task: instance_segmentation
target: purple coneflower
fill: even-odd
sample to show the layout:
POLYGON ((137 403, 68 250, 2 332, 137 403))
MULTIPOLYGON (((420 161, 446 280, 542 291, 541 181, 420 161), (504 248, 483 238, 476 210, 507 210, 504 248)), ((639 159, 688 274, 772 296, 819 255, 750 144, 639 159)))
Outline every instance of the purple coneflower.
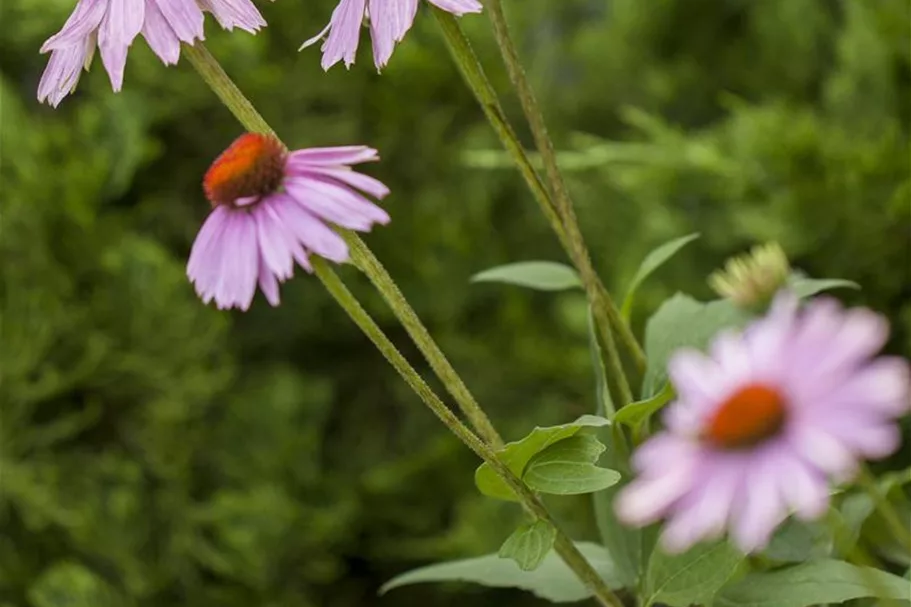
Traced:
MULTIPOLYGON (((325 71, 343 59, 347 67, 354 63, 359 41, 361 26, 366 16, 369 16, 369 24, 372 40, 375 66, 379 69, 387 64, 396 43, 401 41, 412 25, 420 0, 341 0, 333 12, 329 23, 324 30, 303 44, 301 50, 326 37, 322 47, 323 54, 321 64, 325 71)), ((483 9, 479 0, 428 0, 432 5, 458 16, 468 13, 477 13, 483 9)))
POLYGON ((39 84, 38 99, 56 107, 64 97, 75 89, 82 69, 88 69, 97 46, 115 92, 121 89, 128 50, 137 35, 142 34, 151 48, 166 65, 175 64, 179 58, 180 44, 204 39, 204 11, 211 12, 225 29, 239 28, 254 33, 266 24, 259 12, 250 0, 79 0, 74 11, 61 30, 42 45, 41 53, 51 52, 51 57, 39 84))
POLYGON ((621 520, 639 526, 667 518, 661 541, 666 551, 679 552, 704 539, 716 539, 729 529, 736 546, 748 553, 764 548, 776 527, 792 512, 804 520, 817 518, 827 510, 830 481, 846 481, 855 473, 860 459, 886 457, 898 447, 901 437, 894 420, 910 408, 908 365, 902 358, 873 358, 888 338, 887 321, 867 309, 844 310, 832 299, 815 300, 799 311, 796 299, 784 294, 777 299, 768 316, 754 323, 743 334, 725 333, 714 339, 709 356, 693 351, 682 351, 672 357, 668 368, 679 399, 666 410, 665 428, 634 452, 633 465, 639 476, 619 494, 615 507, 621 520))
POLYGON ((308 258, 311 253, 339 263, 348 260, 348 245, 327 224, 368 232, 374 223, 388 224, 388 214, 360 194, 358 189, 380 200, 389 193, 388 188, 377 180, 351 170, 350 165, 379 159, 376 150, 363 146, 354 146, 304 149, 290 152, 274 137, 249 133, 239 138, 214 161, 204 178, 204 190, 213 208, 193 244, 186 272, 204 303, 214 300, 220 310, 235 307, 245 310, 251 305, 257 284, 273 307, 279 303, 279 283, 292 276, 295 261, 308 271, 312 271, 308 258))

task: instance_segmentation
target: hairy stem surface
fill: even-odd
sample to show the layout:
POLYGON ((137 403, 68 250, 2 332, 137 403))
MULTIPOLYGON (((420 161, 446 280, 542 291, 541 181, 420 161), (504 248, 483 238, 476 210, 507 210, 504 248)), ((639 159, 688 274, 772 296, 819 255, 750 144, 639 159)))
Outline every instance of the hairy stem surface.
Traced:
MULTIPOLYGON (((434 414, 467 446, 494 470, 518 495, 525 509, 538 519, 546 521, 556 529, 555 550, 590 591, 601 605, 611 607, 623 607, 622 602, 618 599, 553 518, 537 495, 496 457, 495 447, 477 436, 441 401, 362 307, 325 261, 315 255, 311 261, 317 276, 333 297, 434 414)), ((250 131, 275 135, 271 128, 202 44, 198 42, 193 46, 184 46, 186 55, 205 81, 244 127, 250 131)), ((378 271, 379 262, 356 235, 344 234, 362 267, 396 312, 408 317, 408 324, 399 317, 410 333, 420 334, 421 341, 433 341, 386 271, 378 271)), ((446 382, 449 371, 458 379, 441 352, 435 363, 449 368, 439 379, 446 382)), ((451 392, 463 392, 474 401, 459 378, 456 385, 447 385, 451 392)), ((503 443, 490 425, 498 443, 503 443)), ((434 342, 433 349, 440 351, 434 342)))

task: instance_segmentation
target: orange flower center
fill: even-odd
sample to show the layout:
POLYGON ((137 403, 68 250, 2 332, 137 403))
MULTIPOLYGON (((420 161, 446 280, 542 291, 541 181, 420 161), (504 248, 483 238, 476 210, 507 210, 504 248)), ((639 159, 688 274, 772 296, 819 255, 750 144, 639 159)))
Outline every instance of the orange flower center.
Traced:
POLYGON ((704 437, 707 441, 720 448, 731 449, 751 447, 774 435, 783 425, 786 415, 786 401, 779 391, 764 384, 749 384, 734 392, 718 409, 710 420, 704 433, 704 437))
POLYGON ((234 141, 213 163, 205 175, 203 183, 205 194, 213 206, 221 204, 233 204, 240 199, 267 195, 277 190, 281 183, 287 150, 276 138, 263 134, 246 133, 234 141))

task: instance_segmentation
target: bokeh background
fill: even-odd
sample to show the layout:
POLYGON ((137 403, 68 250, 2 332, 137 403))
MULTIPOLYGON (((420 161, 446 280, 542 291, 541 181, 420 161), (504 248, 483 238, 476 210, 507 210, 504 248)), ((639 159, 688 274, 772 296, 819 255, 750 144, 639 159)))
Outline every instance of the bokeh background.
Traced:
MULTIPOLYGON (((412 566, 495 551, 519 512, 479 497, 472 486, 473 457, 427 412, 312 277, 301 274, 284 286, 282 307, 272 309, 259 297, 248 314, 203 307, 183 274, 189 247, 208 208, 199 183, 210 162, 241 130, 185 61, 166 69, 139 39, 130 53, 124 92, 113 95, 99 61, 56 112, 34 100, 45 59, 37 49, 67 19, 73 0, 3 0, 0 10, 2 333, 0 344, 0 604, 4 607, 80 607, 192 605, 196 607, 527 606, 544 604, 519 592, 423 585, 376 597, 381 582, 412 566)), ((621 290, 645 252, 665 240, 698 230, 703 236, 644 287, 634 316, 638 327, 661 300, 680 289, 708 298, 705 276, 729 255, 771 238, 780 241, 799 268, 817 277, 844 277, 863 284, 863 292, 840 294, 886 312, 896 328, 891 350, 908 355, 911 324, 909 130, 911 103, 911 39, 908 0, 507 0, 511 20, 559 147, 596 265, 610 288, 621 290)), ((365 37, 357 65, 322 73, 316 48, 297 53, 299 43, 321 29, 334 6, 331 0, 281 0, 259 5, 271 26, 258 36, 224 32, 207 20, 208 46, 291 147, 365 143, 380 149, 384 161, 366 169, 394 190, 385 204, 394 221, 366 237, 505 435, 516 439, 535 425, 566 422, 594 408, 582 301, 577 294, 552 295, 468 282, 472 274, 495 264, 528 259, 563 260, 557 244, 455 70, 426 9, 382 76, 372 66, 365 37)), ((483 16, 470 16, 463 23, 518 124, 520 116, 483 16)), ((415 363, 421 360, 376 294, 351 267, 341 275, 415 363)), ((595 537, 586 499, 551 501, 575 538, 595 537)))

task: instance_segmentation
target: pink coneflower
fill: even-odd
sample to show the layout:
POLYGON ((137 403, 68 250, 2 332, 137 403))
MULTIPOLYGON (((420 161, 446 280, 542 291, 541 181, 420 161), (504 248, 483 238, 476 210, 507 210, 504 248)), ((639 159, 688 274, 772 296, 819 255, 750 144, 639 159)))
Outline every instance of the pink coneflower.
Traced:
MULTIPOLYGON (((369 24, 372 40, 375 66, 379 69, 386 65, 397 42, 401 41, 412 25, 420 0, 341 0, 333 12, 329 23, 324 30, 303 44, 301 50, 326 37, 322 47, 323 54, 321 64, 325 71, 343 59, 347 67, 354 63, 359 41, 361 26, 366 16, 369 16, 369 24)), ((482 5, 476 0, 428 0, 432 5, 458 16, 468 13, 476 13, 482 11, 482 5)))
POLYGON ((621 520, 639 526, 667 518, 661 539, 666 551, 679 552, 704 539, 716 539, 728 529, 736 545, 746 553, 764 548, 776 527, 792 512, 804 520, 817 518, 827 510, 830 480, 846 481, 855 473, 860 459, 886 457, 898 447, 901 435, 893 420, 911 408, 908 364, 900 358, 873 358, 888 338, 887 321, 866 309, 843 310, 833 299, 814 300, 799 312, 796 300, 784 294, 777 299, 770 313, 741 334, 725 333, 715 339, 708 357, 692 350, 680 352, 672 357, 668 370, 679 397, 666 411, 665 428, 634 452, 633 465, 639 476, 619 494, 615 507, 621 520))
POLYGON ((128 50, 137 35, 142 34, 151 48, 166 65, 175 64, 179 57, 181 42, 192 44, 197 40, 204 40, 204 11, 211 12, 225 29, 239 28, 254 33, 267 24, 250 0, 79 0, 74 11, 61 30, 42 45, 41 53, 51 52, 51 57, 39 84, 38 99, 56 107, 64 97, 75 89, 83 68, 88 69, 97 46, 115 92, 121 89, 128 50))
POLYGON ((251 305, 257 284, 273 307, 279 303, 279 284, 293 275, 294 260, 308 271, 312 271, 308 258, 311 253, 339 263, 348 261, 348 248, 343 239, 329 227, 328 223, 358 231, 369 231, 373 223, 388 224, 389 215, 355 190, 360 190, 380 200, 389 193, 388 188, 377 180, 352 170, 348 165, 378 160, 376 150, 362 146, 314 148, 288 152, 275 137, 248 133, 239 138, 217 158, 204 177, 204 190, 213 207, 193 244, 186 272, 204 303, 214 300, 220 310, 235 307, 245 310, 251 305))

